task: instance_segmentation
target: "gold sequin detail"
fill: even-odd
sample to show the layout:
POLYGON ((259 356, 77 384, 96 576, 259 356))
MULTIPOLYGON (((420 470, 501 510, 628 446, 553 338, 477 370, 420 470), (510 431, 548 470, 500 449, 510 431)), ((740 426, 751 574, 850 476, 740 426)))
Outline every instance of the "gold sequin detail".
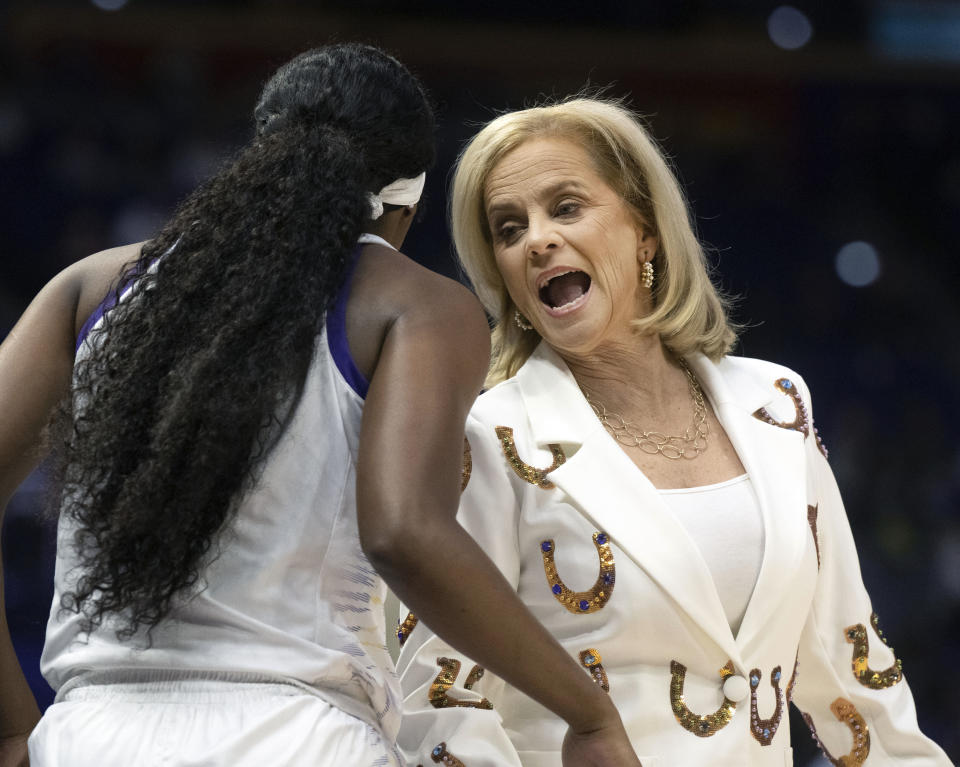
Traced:
POLYGON ((472 471, 472 456, 469 441, 465 435, 464 439, 463 462, 462 467, 461 494, 465 489, 469 481, 472 471))
POLYGON ((781 667, 777 666, 772 671, 770 677, 771 686, 774 690, 776 699, 775 711, 772 717, 768 719, 761 719, 758 713, 757 696, 757 689, 762 678, 760 669, 753 669, 750 674, 751 702, 751 722, 750 726, 753 737, 763 746, 770 745, 777 732, 783 713, 784 698, 780 687, 781 667))
MULTIPOLYGON (((676 661, 671 661, 671 673, 670 696, 672 710, 679 724, 688 731, 700 737, 710 737, 729 723, 736 708, 737 703, 725 697, 720 707, 714 713, 703 715, 696 715, 688 709, 685 703, 683 690, 685 681, 686 667, 676 661)), ((722 682, 735 673, 732 661, 728 662, 719 672, 722 682)))
POLYGON ((878 614, 872 611, 870 621, 872 626, 877 635, 886 646, 890 648, 890 646, 882 631, 880 629, 878 623, 878 614))
POLYGON ((599 653, 596 649, 590 648, 580 652, 579 655, 581 663, 590 673, 595 682, 606 692, 610 691, 608 678, 602 663, 602 659, 599 653))
MULTIPOLYGON (((463 707, 484 709, 489 710, 493 708, 492 704, 485 698, 478 700, 461 700, 448 695, 448 691, 455 683, 461 667, 461 662, 456 659, 442 657, 437 659, 440 670, 430 688, 428 695, 431 705, 436 708, 463 707)), ((468 678, 469 689, 482 675, 482 670, 477 673, 479 667, 475 667, 468 678)))
POLYGON ((808 521, 813 537, 817 556, 818 570, 820 569, 821 560, 820 556, 818 530, 817 522, 818 518, 818 506, 814 506, 808 505, 807 514, 808 521))
POLYGON ((576 592, 569 589, 560 578, 554 559, 555 544, 553 539, 545 539, 540 545, 546 579, 555 598, 571 612, 577 614, 587 614, 602 609, 610 599, 615 583, 615 569, 614 560, 607 535, 602 532, 594 532, 593 541, 596 548, 600 563, 599 575, 594 585, 588 591, 576 592))
MULTIPOLYGON (((757 410, 753 415, 760 420, 777 427, 797 431, 803 434, 805 438, 809 436, 811 431, 811 421, 804 403, 795 384, 787 378, 780 378, 774 383, 777 389, 791 398, 795 408, 795 416, 793 422, 778 421, 764 407, 757 410)), ((817 447, 824 457, 828 457, 828 452, 816 428, 812 429, 817 447)))
MULTIPOLYGON (((903 680, 902 663, 898 658, 889 668, 879 671, 874 671, 868 666, 869 644, 866 627, 862 624, 857 624, 844 629, 846 641, 854 646, 853 651, 852 667, 854 675, 861 684, 871 689, 877 690, 889 688, 903 680)), ((875 612, 871 617, 871 622, 875 624, 875 612)))
POLYGON ((810 731, 813 739, 829 762, 836 767, 859 767, 865 763, 870 751, 870 742, 869 729, 863 718, 852 703, 842 698, 837 698, 829 707, 838 721, 845 722, 850 729, 853 736, 853 747, 849 754, 836 758, 832 756, 820 740, 810 714, 800 712, 810 731))
MULTIPOLYGON (((439 764, 441 763, 450 767, 465 767, 464 763, 456 757, 447 751, 446 743, 442 742, 435 747, 431 753, 431 757, 432 761, 439 764)), ((417 766, 422 767, 422 765, 417 766)))
POLYGON ((560 445, 552 443, 548 445, 553 456, 553 463, 545 469, 536 468, 522 461, 517 454, 512 428, 498 425, 495 430, 504 454, 515 473, 524 480, 543 489, 551 489, 555 487, 553 483, 546 479, 547 475, 566 462, 566 457, 560 445))
POLYGON ((464 689, 472 690, 474 685, 484 676, 485 671, 480 665, 474 665, 464 684, 464 689))
POLYGON ((413 612, 409 612, 404 621, 398 624, 397 636, 400 647, 404 645, 411 633, 420 620, 415 616, 413 612))

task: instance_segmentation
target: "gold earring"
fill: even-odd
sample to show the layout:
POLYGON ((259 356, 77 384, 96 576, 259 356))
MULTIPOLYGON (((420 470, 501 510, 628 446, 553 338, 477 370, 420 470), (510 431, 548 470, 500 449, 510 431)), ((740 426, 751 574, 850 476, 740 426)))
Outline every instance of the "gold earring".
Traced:
POLYGON ((532 330, 533 326, 529 322, 519 311, 519 309, 515 309, 515 322, 520 329, 526 331, 532 330))
POLYGON ((652 288, 654 277, 654 268, 651 260, 643 263, 641 270, 641 284, 646 288, 652 288))

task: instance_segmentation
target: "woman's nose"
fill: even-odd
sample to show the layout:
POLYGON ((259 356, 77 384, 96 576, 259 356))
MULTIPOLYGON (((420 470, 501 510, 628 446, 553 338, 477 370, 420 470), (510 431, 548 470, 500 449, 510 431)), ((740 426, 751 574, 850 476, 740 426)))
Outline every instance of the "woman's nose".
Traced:
POLYGON ((532 258, 542 257, 559 247, 563 241, 555 223, 548 217, 531 217, 528 223, 527 242, 527 257, 532 258))

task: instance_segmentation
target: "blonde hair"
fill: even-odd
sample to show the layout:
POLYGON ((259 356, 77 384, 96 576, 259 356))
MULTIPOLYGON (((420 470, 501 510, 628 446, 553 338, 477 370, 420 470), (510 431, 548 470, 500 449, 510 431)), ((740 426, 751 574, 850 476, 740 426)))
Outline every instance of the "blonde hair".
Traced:
POLYGON ((469 143, 459 157, 453 179, 450 211, 452 230, 458 256, 479 297, 495 323, 492 332, 493 353, 487 386, 513 376, 541 340, 535 331, 522 331, 514 321, 515 307, 496 264, 483 201, 488 174, 504 156, 530 139, 548 137, 574 140, 588 150, 605 182, 631 205, 644 224, 658 237, 659 246, 652 262, 657 275, 653 295, 653 312, 632 322, 639 333, 657 333, 668 348, 681 357, 697 350, 715 361, 728 353, 736 341, 738 329, 726 316, 731 301, 713 285, 703 249, 693 230, 686 201, 675 177, 661 153, 637 117, 618 101, 578 97, 559 103, 506 113, 489 122, 469 143))

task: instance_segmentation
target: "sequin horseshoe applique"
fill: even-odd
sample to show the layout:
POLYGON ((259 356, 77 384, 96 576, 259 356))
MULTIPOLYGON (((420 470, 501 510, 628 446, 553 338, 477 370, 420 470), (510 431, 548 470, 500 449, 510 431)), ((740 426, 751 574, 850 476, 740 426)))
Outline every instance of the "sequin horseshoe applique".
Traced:
MULTIPOLYGON (((868 666, 869 644, 866 627, 861 623, 845 628, 845 637, 847 642, 853 645, 853 652, 852 667, 854 675, 861 684, 871 689, 878 690, 889 688, 901 681, 903 677, 901 660, 897 659, 890 667, 880 671, 874 671, 868 666)), ((871 623, 877 631, 877 618, 875 612, 871 616, 871 623)))
MULTIPOLYGON (((436 708, 465 707, 492 710, 493 706, 485 697, 478 700, 461 700, 449 695, 448 691, 455 683, 461 667, 461 662, 456 659, 442 657, 437 659, 440 670, 430 688, 428 695, 431 705, 436 708)), ((483 676, 483 669, 476 665, 468 676, 465 688, 470 689, 483 676)))
POLYGON ((594 681, 606 692, 610 690, 608 678, 602 663, 600 653, 595 649, 589 648, 579 653, 580 662, 589 672, 594 681))
POLYGON ((465 490, 469 481, 472 471, 472 456, 470 444, 466 436, 464 438, 463 461, 462 466, 461 489, 461 493, 465 490))
POLYGON ((402 623, 398 622, 397 636, 400 647, 404 645, 411 633, 420 620, 415 616, 413 612, 410 611, 402 623))
MULTIPOLYGON (((713 735, 729 723, 736 708, 737 703, 725 697, 720 707, 714 713, 703 715, 697 715, 690 711, 686 705, 684 698, 684 687, 686 670, 685 666, 676 661, 671 661, 671 672, 670 697, 672 710, 679 724, 688 731, 699 737, 709 737, 713 735)), ((729 661, 720 671, 721 683, 734 674, 733 661, 729 661)))
MULTIPOLYGON (((447 751, 446 743, 441 741, 432 751, 430 756, 432 761, 438 764, 443 764, 449 767, 465 767, 464 763, 456 757, 447 751)), ((416 767, 423 767, 421 764, 416 767)))
POLYGON ((607 534, 596 531, 593 535, 593 540, 600 562, 599 576, 593 586, 588 591, 574 592, 565 585, 560 577, 554 560, 555 544, 553 539, 545 539, 540 545, 546 579, 553 595, 569 611, 576 614, 588 614, 602 609, 610 599, 615 583, 615 568, 613 555, 607 534))
POLYGON ((566 462, 566 457, 560 445, 552 443, 548 445, 553 457, 553 463, 548 467, 543 469, 534 467, 522 461, 517 454, 512 428, 498 425, 495 429, 505 457, 516 474, 525 481, 544 489, 552 489, 556 486, 546 479, 547 475, 566 462))
POLYGON ((807 519, 812 533, 816 551, 818 567, 819 571, 821 563, 819 546, 818 525, 818 505, 812 506, 808 504, 807 511, 807 519))
POLYGON ((842 698, 838 698, 831 704, 830 708, 837 720, 846 723, 853 735, 853 747, 850 753, 837 758, 832 756, 820 740, 810 714, 801 712, 802 717, 810 730, 813 739, 828 761, 836 767, 859 767, 865 763, 870 751, 870 742, 869 729, 863 718, 852 703, 842 698))
POLYGON ((754 738, 763 746, 770 745, 778 729, 783 713, 784 698, 780 687, 781 667, 777 666, 770 675, 770 682, 776 697, 776 704, 773 716, 767 719, 761 719, 758 713, 757 696, 757 689, 762 678, 760 670, 755 668, 750 672, 749 682, 751 690, 750 696, 751 704, 751 732, 754 738))
MULTIPOLYGON (((811 422, 805 405, 795 385, 790 379, 780 378, 774 384, 777 389, 791 398, 795 408, 795 419, 791 422, 779 421, 772 416, 766 408, 760 408, 752 415, 760 420, 776 427, 797 431, 803 434, 805 438, 809 436, 811 431, 811 422)), ((817 447, 824 457, 828 457, 828 452, 822 441, 816 427, 812 429, 817 447)))

